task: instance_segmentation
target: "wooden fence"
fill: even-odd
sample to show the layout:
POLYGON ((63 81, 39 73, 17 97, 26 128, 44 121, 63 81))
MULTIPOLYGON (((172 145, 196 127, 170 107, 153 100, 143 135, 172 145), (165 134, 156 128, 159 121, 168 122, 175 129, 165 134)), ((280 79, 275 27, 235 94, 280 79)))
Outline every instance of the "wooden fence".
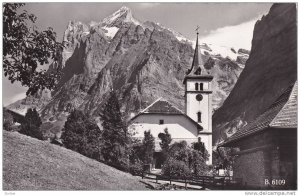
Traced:
POLYGON ((187 188, 187 184, 201 186, 204 190, 204 188, 215 189, 225 189, 232 190, 241 189, 242 183, 241 179, 234 179, 233 181, 232 177, 222 176, 199 176, 187 177, 169 176, 165 176, 158 174, 149 173, 147 172, 143 172, 141 176, 144 178, 155 180, 157 184, 160 180, 169 181, 170 185, 173 182, 178 182, 183 183, 185 184, 185 188, 187 188))

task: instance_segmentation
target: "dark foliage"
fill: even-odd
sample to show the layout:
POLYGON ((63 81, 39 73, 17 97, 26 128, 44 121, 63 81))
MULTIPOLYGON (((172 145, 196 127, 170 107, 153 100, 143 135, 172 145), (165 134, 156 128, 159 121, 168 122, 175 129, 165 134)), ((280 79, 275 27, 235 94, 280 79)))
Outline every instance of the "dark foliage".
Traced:
POLYGON ((40 127, 42 123, 41 119, 36 109, 33 109, 29 108, 25 116, 25 120, 22 122, 21 127, 20 133, 36 138, 41 140, 43 139, 43 135, 40 129, 40 127))
POLYGON ((133 163, 130 163, 129 170, 130 173, 134 175, 141 175, 143 171, 143 162, 138 159, 133 163))
POLYGON ((102 122, 103 130, 103 138, 104 144, 102 150, 102 152, 105 162, 119 169, 127 171, 128 170, 129 160, 130 149, 129 148, 130 141, 130 137, 127 131, 127 127, 123 121, 119 103, 115 92, 113 90, 101 111, 100 116, 102 122))
POLYGON ((208 175, 209 168, 206 163, 206 160, 199 151, 195 150, 192 150, 190 154, 190 160, 189 164, 191 171, 193 175, 198 176, 208 175))
POLYGON ((56 34, 51 27, 43 31, 38 31, 34 24, 37 19, 35 15, 27 13, 26 9, 22 11, 18 9, 26 4, 21 3, 5 3, 3 6, 3 66, 4 76, 8 78, 12 83, 15 81, 20 81, 23 86, 29 87, 27 94, 35 94, 40 89, 54 89, 60 74, 60 66, 57 65, 60 57, 60 53, 62 49, 62 44, 56 41, 56 34), (51 63, 52 60, 53 69, 48 71, 44 70, 39 70, 39 66, 51 63))
POLYGON ((89 119, 88 115, 84 114, 83 112, 78 110, 74 110, 68 117, 67 121, 65 123, 63 131, 61 138, 65 147, 80 153, 86 156, 100 161, 101 159, 102 134, 99 128, 96 123, 89 119))
POLYGON ((213 151, 213 157, 214 163, 213 161, 213 166, 215 170, 214 172, 217 173, 219 169, 224 169, 226 170, 225 175, 229 175, 229 171, 233 169, 233 167, 234 157, 230 155, 237 151, 237 149, 231 148, 219 148, 218 151, 213 151))
POLYGON ((169 151, 170 145, 172 141, 171 135, 169 133, 167 127, 164 131, 164 133, 159 133, 158 136, 161 141, 160 143, 159 143, 162 150, 161 152, 160 159, 163 164, 166 160, 167 160, 169 151))
POLYGON ((12 114, 11 114, 7 111, 4 109, 3 112, 3 126, 4 130, 9 131, 11 131, 13 128, 14 120, 12 114))
POLYGON ((185 141, 179 141, 181 142, 176 142, 170 146, 168 154, 168 157, 163 167, 162 166, 162 171, 163 175, 168 175, 185 177, 191 175, 197 176, 202 175, 206 175, 208 171, 208 166, 206 165, 206 161, 208 157, 208 153, 205 149, 206 154, 203 156, 202 152, 194 148, 195 146, 199 146, 194 144, 190 148, 185 141))
POLYGON ((143 143, 142 147, 143 151, 143 163, 146 164, 151 164, 153 160, 153 155, 155 148, 155 140, 149 129, 149 131, 144 131, 144 138, 142 143, 143 143))
POLYGON ((192 149, 196 150, 196 152, 197 150, 206 162, 209 158, 209 156, 208 152, 205 147, 205 144, 200 140, 197 142, 192 143, 192 149))
POLYGON ((189 177, 191 173, 191 171, 188 166, 184 161, 178 160, 172 157, 168 158, 168 159, 163 167, 162 173, 166 176, 177 177, 189 177))
POLYGON ((161 149, 167 152, 169 151, 170 144, 172 141, 171 135, 169 133, 167 128, 165 128, 164 131, 164 133, 159 133, 158 136, 160 140, 161 138, 161 142, 159 143, 161 147, 161 149))

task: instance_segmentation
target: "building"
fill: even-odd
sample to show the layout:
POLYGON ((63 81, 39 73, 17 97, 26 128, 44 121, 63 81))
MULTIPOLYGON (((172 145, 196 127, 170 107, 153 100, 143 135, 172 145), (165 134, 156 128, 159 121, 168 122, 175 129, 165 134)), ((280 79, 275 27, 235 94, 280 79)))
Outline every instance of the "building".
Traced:
POLYGON ((292 85, 264 112, 253 121, 238 131, 218 146, 218 148, 223 147, 229 147, 238 149, 238 151, 231 156, 234 156, 233 177, 241 179, 245 188, 270 189, 297 189, 297 82, 292 85))
POLYGON ((199 46, 198 45, 198 31, 197 33, 197 37, 195 51, 191 68, 187 72, 183 82, 185 85, 185 113, 202 127, 203 130, 199 133, 199 137, 201 137, 201 141, 204 143, 209 155, 209 160, 208 164, 212 164, 212 82, 213 76, 208 73, 204 68, 199 46))
MULTIPOLYGON (((174 106, 166 100, 161 98, 157 100, 130 120, 129 126, 129 130, 135 133, 134 137, 142 139, 144 136, 144 131, 150 130, 156 141, 156 152, 160 151, 158 134, 163 133, 165 128, 167 128, 172 137, 173 141, 185 140, 189 144, 201 140, 209 154, 209 159, 208 164, 212 164, 212 98, 211 100, 212 89, 211 82, 213 78, 212 76, 205 72, 202 61, 199 47, 198 46, 198 32, 194 56, 191 68, 187 72, 183 82, 185 85, 185 112, 183 112, 174 106)), ((156 162, 155 164, 158 168, 160 164, 156 162)))
POLYGON ((137 138, 142 140, 144 136, 144 131, 151 131, 151 133, 155 138, 155 148, 154 161, 153 165, 157 168, 161 168, 161 164, 157 159, 161 150, 159 143, 161 139, 157 138, 159 133, 164 133, 165 128, 166 130, 167 128, 172 137, 172 142, 184 140, 189 144, 193 143, 198 141, 199 132, 202 130, 201 126, 188 116, 167 101, 161 98, 157 100, 142 111, 131 119, 130 122, 129 129, 131 133, 134 133, 133 137, 137 138))

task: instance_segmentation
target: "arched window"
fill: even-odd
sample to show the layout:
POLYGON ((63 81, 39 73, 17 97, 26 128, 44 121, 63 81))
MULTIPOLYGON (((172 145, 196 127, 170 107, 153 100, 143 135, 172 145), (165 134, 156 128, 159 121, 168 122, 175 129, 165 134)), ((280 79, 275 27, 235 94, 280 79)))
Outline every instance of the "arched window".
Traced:
POLYGON ((198 112, 197 115, 198 122, 202 122, 201 119, 201 112, 198 112))
POLYGON ((201 75, 201 68, 200 67, 195 71, 195 75, 201 75))
POLYGON ((200 83, 200 90, 203 90, 203 83, 200 83))
POLYGON ((199 84, 197 83, 195 83, 195 90, 198 91, 199 89, 199 84))

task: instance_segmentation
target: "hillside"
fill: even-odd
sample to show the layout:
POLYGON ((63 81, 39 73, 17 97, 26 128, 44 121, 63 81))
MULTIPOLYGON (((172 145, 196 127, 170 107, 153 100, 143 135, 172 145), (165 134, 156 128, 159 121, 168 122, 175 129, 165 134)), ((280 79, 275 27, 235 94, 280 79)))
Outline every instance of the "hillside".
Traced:
POLYGON ((234 133, 240 128, 252 121, 260 114, 268 108, 287 88, 297 80, 297 10, 295 3, 283 3, 281 4, 274 4, 270 9, 269 13, 256 23, 254 29, 251 52, 245 66, 236 84, 224 103, 213 115, 213 128, 214 132, 213 136, 214 144, 218 143, 234 133))
POLYGON ((81 155, 73 151, 45 142, 14 132, 3 131, 3 189, 6 190, 145 190, 146 186, 140 182, 138 177, 135 177, 127 173, 122 172, 106 165, 81 155))

